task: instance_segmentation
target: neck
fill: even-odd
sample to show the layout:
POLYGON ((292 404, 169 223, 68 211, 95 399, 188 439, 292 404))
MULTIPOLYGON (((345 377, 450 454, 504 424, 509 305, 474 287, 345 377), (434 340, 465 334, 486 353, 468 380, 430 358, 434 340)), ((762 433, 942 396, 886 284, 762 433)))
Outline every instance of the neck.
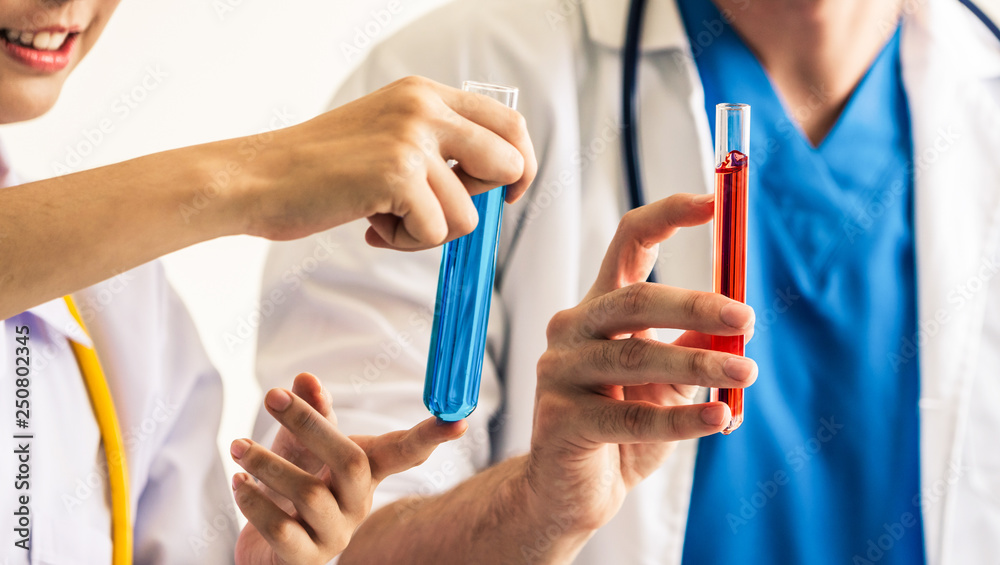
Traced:
POLYGON ((733 15, 732 25, 761 62, 792 116, 797 121, 812 144, 817 146, 832 128, 855 88, 894 31, 900 15, 902 0, 714 0, 719 8, 733 15))

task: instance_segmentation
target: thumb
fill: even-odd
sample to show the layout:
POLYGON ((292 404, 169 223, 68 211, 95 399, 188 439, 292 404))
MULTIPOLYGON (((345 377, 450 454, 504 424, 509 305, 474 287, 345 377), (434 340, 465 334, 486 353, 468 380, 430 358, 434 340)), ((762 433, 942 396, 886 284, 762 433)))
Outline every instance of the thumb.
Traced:
POLYGON ((714 199, 713 195, 677 194, 630 211, 621 219, 616 233, 607 251, 598 276, 587 298, 595 297, 646 279, 653 267, 659 243, 671 237, 679 228, 704 224, 712 219, 714 207, 711 203, 714 199))
POLYGON ((373 480, 377 483, 391 475, 405 471, 424 462, 439 444, 459 438, 466 432, 468 425, 464 420, 457 422, 444 422, 432 416, 408 430, 392 432, 372 438, 365 447, 369 460, 373 480))

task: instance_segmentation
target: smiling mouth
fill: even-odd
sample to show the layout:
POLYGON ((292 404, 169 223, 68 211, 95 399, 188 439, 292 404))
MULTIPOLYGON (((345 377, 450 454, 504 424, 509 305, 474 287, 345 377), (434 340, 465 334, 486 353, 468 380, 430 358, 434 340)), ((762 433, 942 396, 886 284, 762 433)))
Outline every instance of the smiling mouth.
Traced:
POLYGON ((60 51, 68 42, 77 36, 80 32, 50 31, 45 31, 35 32, 6 29, 0 29, 0 38, 11 44, 42 52, 49 51, 60 51))

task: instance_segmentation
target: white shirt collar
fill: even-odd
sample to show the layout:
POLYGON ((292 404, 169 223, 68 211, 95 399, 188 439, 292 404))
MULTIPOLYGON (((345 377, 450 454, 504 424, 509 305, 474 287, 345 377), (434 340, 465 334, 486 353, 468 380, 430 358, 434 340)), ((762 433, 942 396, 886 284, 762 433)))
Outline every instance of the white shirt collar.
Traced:
MULTIPOLYGON (((688 42, 682 21, 675 0, 648 0, 644 16, 643 28, 641 36, 641 51, 649 51, 673 49, 688 49, 688 42)), ((626 0, 582 0, 582 8, 588 34, 592 41, 610 48, 621 50, 623 46, 630 2, 626 0)))
POLYGON ((51 329, 71 340, 87 347, 93 347, 93 343, 83 327, 74 318, 64 300, 59 298, 29 309, 28 312, 45 322, 51 329))

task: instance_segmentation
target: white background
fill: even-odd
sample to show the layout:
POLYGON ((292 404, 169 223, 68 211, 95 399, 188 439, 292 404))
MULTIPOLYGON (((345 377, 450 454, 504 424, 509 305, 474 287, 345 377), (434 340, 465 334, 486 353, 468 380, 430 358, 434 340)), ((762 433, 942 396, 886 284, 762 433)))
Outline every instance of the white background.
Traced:
MULTIPOLYGON (((345 45, 357 45, 363 53, 398 27, 447 0, 283 0, 174 0, 170 2, 124 0, 100 42, 69 81, 60 102, 48 115, 31 123, 0 127, 0 134, 17 168, 24 178, 39 179, 54 175, 58 164, 73 171, 99 166, 166 149, 263 131, 276 111, 290 114, 300 122, 320 112, 336 87, 361 57, 345 55, 345 45), (98 139, 92 131, 104 120, 110 120, 114 130, 98 139), (159 83, 147 79, 148 91, 142 85, 150 70, 164 75, 159 83), (131 97, 133 106, 126 116, 122 96, 131 97), (400 7, 395 15, 388 13, 389 4, 400 7)), ((252 370, 256 328, 253 323, 266 242, 246 236, 211 241, 174 254, 165 259, 169 275, 190 309, 211 358, 224 376, 226 397, 219 443, 230 474, 238 469, 227 454, 230 440, 248 435, 261 398, 252 370)), ((982 1, 993 14, 1000 14, 1000 0, 982 1)))
MULTIPOLYGON (((170 1, 124 0, 99 42, 70 79, 57 106, 45 116, 29 123, 0 127, 0 137, 21 177, 36 180, 55 175, 59 164, 75 172, 171 148, 265 131, 276 111, 290 114, 299 123, 321 112, 337 86, 371 46, 402 25, 447 0, 176 0, 170 1), (103 120, 110 120, 113 130, 99 139, 94 131, 103 120), (361 55, 345 56, 345 45, 360 45, 361 55), (147 89, 142 86, 149 70, 166 76, 146 79, 147 89), (125 95, 134 108, 120 98, 125 95)), ((214 240, 173 254, 165 259, 168 275, 190 309, 208 353, 224 377, 225 401, 219 444, 230 475, 239 469, 227 454, 231 440, 248 436, 262 395, 253 375, 253 355, 256 333, 253 315, 257 302, 266 241, 245 236, 214 240), (245 336, 236 344, 226 338, 245 336)))

